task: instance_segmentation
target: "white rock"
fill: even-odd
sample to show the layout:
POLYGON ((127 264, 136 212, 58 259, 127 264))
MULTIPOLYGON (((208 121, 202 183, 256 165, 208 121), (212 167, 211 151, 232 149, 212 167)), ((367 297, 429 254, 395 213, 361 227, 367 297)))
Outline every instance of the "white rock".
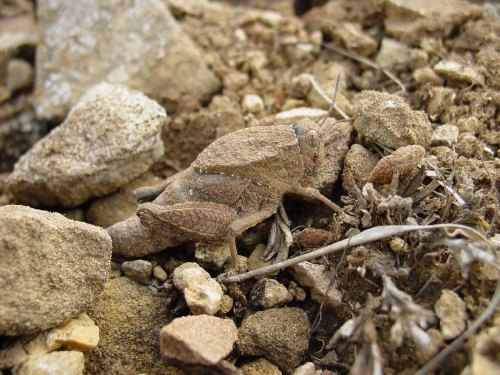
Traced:
POLYGON ((263 111, 264 109, 264 103, 261 97, 257 95, 246 95, 243 99, 242 104, 243 109, 245 112, 254 113, 258 113, 263 111))
POLYGON ((211 278, 209 273, 207 272, 196 263, 191 262, 187 262, 176 268, 173 273, 173 281, 175 286, 183 292, 187 304, 193 314, 197 315, 201 314, 214 315, 219 311, 221 304, 223 293, 222 288, 216 280, 211 278))
POLYGON ((176 359, 186 363, 208 365, 215 365, 232 351, 234 343, 236 342, 238 331, 234 323, 231 319, 223 319, 206 315, 197 315, 195 316, 187 316, 174 319, 171 323, 161 329, 160 336, 160 350, 163 355, 167 357, 176 359))
POLYGON ((220 87, 220 82, 203 62, 203 56, 191 39, 184 34, 163 0, 144 0, 133 2, 122 0, 113 1, 111 9, 109 3, 96 0, 53 0, 40 2, 37 7, 38 23, 40 27, 41 42, 37 46, 36 83, 36 109, 40 118, 62 118, 89 87, 104 81, 126 85, 168 105, 175 103, 184 95, 190 95, 201 101, 208 100, 220 87))
POLYGON ((376 58, 376 62, 383 68, 389 69, 393 69, 395 66, 404 67, 410 63, 411 49, 404 44, 396 40, 391 38, 386 37, 382 39, 380 48, 376 58))
POLYGON ((163 145, 160 135, 166 115, 165 110, 156 103, 139 92, 117 85, 103 83, 91 89, 73 109, 64 122, 31 148, 17 163, 13 172, 6 181, 7 187, 19 201, 31 205, 41 205, 45 206, 60 205, 66 207, 76 206, 93 197, 107 194, 126 184, 146 171, 157 160, 163 155, 163 145))
POLYGON ((462 81, 472 84, 477 84, 484 85, 484 79, 483 75, 476 71, 473 67, 467 66, 455 61, 449 60, 442 60, 433 67, 434 71, 446 78, 455 80, 462 81))
POLYGON ((313 362, 307 362, 302 365, 298 367, 294 370, 293 375, 314 375, 316 370, 315 371, 315 366, 313 362))
POLYGON ((460 132, 458 127, 454 125, 446 124, 439 126, 433 130, 432 137, 432 146, 446 146, 450 147, 458 142, 459 131, 460 132))
POLYGON ((333 275, 328 271, 324 265, 314 264, 310 262, 302 262, 292 267, 291 271, 294 278, 299 285, 309 288, 311 292, 311 299, 318 303, 322 303, 324 299, 326 304, 332 307, 338 307, 342 302, 342 293, 333 285, 330 286, 330 282, 333 275))
POLYGON ((273 279, 263 278, 255 283, 250 293, 250 300, 253 305, 258 308, 265 308, 280 307, 290 302, 293 298, 292 294, 287 289, 284 285, 273 279))
POLYGON ((444 340, 448 340, 453 339, 462 333, 466 327, 467 318, 465 302, 454 292, 450 290, 443 290, 439 299, 436 303, 434 308, 436 313, 440 320, 440 329, 443 336, 444 340))
POLYGON ((15 375, 82 375, 84 369, 85 361, 83 353, 76 351, 60 351, 56 352, 52 352, 37 358, 31 359, 23 363, 20 367, 15 369, 13 373, 15 375))

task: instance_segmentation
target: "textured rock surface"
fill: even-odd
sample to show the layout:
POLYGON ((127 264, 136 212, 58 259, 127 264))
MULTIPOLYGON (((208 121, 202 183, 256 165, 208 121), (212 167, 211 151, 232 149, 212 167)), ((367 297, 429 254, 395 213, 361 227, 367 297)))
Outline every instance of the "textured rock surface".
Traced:
POLYGON ((59 352, 52 352, 37 358, 31 359, 27 361, 14 371, 14 375, 82 375, 83 373, 85 361, 83 353, 76 351, 63 351, 59 352))
POLYGON ((63 117, 88 88, 103 81, 122 84, 141 91, 159 101, 166 104, 177 102, 181 96, 188 94, 199 100, 207 100, 211 94, 219 90, 220 82, 203 63, 202 55, 195 45, 183 32, 163 2, 158 0, 147 0, 130 3, 124 0, 113 1, 113 7, 96 0, 73 1, 58 0, 47 2, 41 2, 38 6, 38 16, 42 40, 37 49, 37 71, 36 75, 37 113, 45 118, 63 117))
POLYGON ((122 262, 122 270, 126 276, 133 280, 145 285, 149 283, 153 269, 153 265, 149 261, 143 260, 132 260, 134 261, 122 262))
POLYGON ((264 358, 259 358, 259 359, 246 363, 240 367, 240 369, 244 375, 282 375, 282 373, 277 366, 272 363, 264 358))
POLYGON ((291 271, 294 278, 299 285, 309 288, 311 292, 311 299, 318 303, 322 303, 324 299, 326 304, 332 307, 339 306, 342 302, 342 294, 334 285, 330 285, 330 281, 332 277, 331 273, 327 271, 326 266, 317 264, 305 261, 307 262, 302 262, 292 267, 291 271))
POLYGON ((223 294, 222 288, 216 280, 211 278, 210 274, 200 267, 197 263, 187 262, 176 268, 173 273, 173 281, 175 286, 183 292, 187 304, 193 314, 203 314, 212 315, 216 314, 220 307, 223 294))
POLYGON ((0 207, 0 257, 2 261, 0 265, 0 333, 8 335, 24 334, 51 328, 68 320, 83 310, 102 291, 110 267, 111 247, 111 239, 105 231, 91 225, 70 220, 59 214, 36 210, 28 207, 11 205, 0 207))
POLYGON ((229 319, 223 319, 207 315, 198 315, 194 316, 188 316, 175 319, 168 325, 162 328, 160 335, 160 351, 164 356, 192 364, 215 365, 232 351, 234 342, 236 342, 238 331, 233 321, 229 319))
POLYGON ((245 356, 263 356, 275 364, 286 372, 290 372, 301 363, 302 358, 308 347, 308 338, 310 325, 306 315, 301 309, 295 308, 274 308, 255 313, 244 320, 238 332, 238 341, 237 346, 240 353, 245 356))
POLYGON ((358 190, 359 192, 367 181, 368 183, 368 178, 371 172, 376 165, 379 159, 378 159, 377 155, 371 152, 361 145, 357 144, 353 144, 346 155, 344 162, 344 169, 342 175, 342 187, 351 197, 356 197, 358 190))
POLYGON ((406 102, 398 96, 385 93, 368 90, 362 92, 358 97, 358 101, 353 109, 354 113, 353 126, 363 136, 371 139, 383 146, 394 149, 408 145, 416 144, 426 147, 430 145, 432 131, 428 117, 424 112, 416 111, 412 110, 406 102))
POLYGON ((107 194, 126 184, 143 173, 157 160, 163 155, 163 147, 160 137, 160 132, 166 115, 163 108, 142 94, 119 85, 101 84, 91 89, 72 110, 65 121, 37 144, 18 161, 14 171, 7 181, 8 187, 19 201, 33 205, 59 205, 67 207, 75 206, 84 202, 91 197, 107 194))
POLYGON ((181 374, 178 370, 172 367, 161 357, 158 344, 158 333, 163 326, 169 323, 169 311, 165 302, 165 297, 152 291, 149 287, 140 285, 126 277, 119 277, 108 281, 103 292, 88 309, 88 314, 100 328, 100 341, 98 346, 88 354, 86 365, 86 374, 141 374, 147 369, 147 374, 162 375, 181 374))

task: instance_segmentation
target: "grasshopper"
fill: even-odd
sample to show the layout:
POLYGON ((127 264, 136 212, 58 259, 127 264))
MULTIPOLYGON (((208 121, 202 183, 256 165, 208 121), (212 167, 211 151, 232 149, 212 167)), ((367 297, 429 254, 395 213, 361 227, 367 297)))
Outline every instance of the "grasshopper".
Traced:
POLYGON ((323 142, 320 136, 320 125, 307 118, 291 125, 275 125, 242 129, 226 135, 216 140, 203 150, 188 168, 172 176, 157 186, 140 188, 133 193, 140 203, 137 210, 137 216, 115 224, 107 229, 113 240, 113 254, 136 257, 152 253, 189 241, 209 243, 229 243, 231 258, 230 274, 237 271, 237 251, 235 237, 276 213, 281 204, 285 194, 291 193, 319 200, 340 214, 342 209, 311 186, 323 157, 323 142))

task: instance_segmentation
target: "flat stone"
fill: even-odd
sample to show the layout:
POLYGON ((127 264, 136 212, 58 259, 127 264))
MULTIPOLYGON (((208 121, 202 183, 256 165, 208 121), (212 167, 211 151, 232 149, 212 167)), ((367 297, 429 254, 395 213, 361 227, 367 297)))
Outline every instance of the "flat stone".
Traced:
POLYGON ((59 352, 54 352, 32 359, 26 361, 14 371, 13 375, 83 375, 84 365, 85 367, 85 361, 83 353, 76 351, 57 351, 59 352))
POLYGON ((320 109, 307 107, 300 107, 296 108, 276 114, 275 118, 278 124, 290 124, 301 120, 305 118, 310 119, 314 121, 318 121, 325 117, 328 111, 320 109))
POLYGON ((210 274, 200 267, 197 263, 187 262, 176 268, 173 273, 173 280, 175 287, 182 291, 187 304, 193 314, 197 315, 201 314, 214 315, 219 311, 223 294, 222 288, 216 280, 211 278, 210 274))
POLYGON ((285 372, 290 373, 301 363, 303 356, 308 348, 308 338, 310 329, 310 325, 307 317, 304 311, 298 308, 273 308, 266 310, 257 312, 244 319, 238 333, 238 339, 237 348, 241 355, 246 356, 263 356, 276 365, 285 372))
POLYGON ((284 285, 273 279, 264 278, 257 281, 252 288, 250 295, 250 301, 252 305, 258 308, 263 308, 265 309, 275 307, 280 307, 292 301, 293 297, 284 285))
POLYGON ((394 149, 405 146, 417 144, 427 148, 430 144, 432 131, 429 119, 424 112, 412 110, 406 102, 401 97, 385 93, 368 90, 362 92, 357 98, 358 100, 354 108, 353 125, 360 135, 369 138, 383 146, 394 149))
POLYGON ((467 317, 465 302, 454 292, 449 290, 443 290, 439 299, 436 303, 434 308, 436 313, 440 320, 440 329, 443 336, 444 340, 454 339, 464 331, 466 327, 467 317))
POLYGON ((124 0, 114 1, 112 13, 108 5, 97 0, 56 0, 40 3, 37 8, 41 39, 37 49, 36 80, 36 109, 39 117, 50 119, 63 117, 89 88, 103 81, 123 85, 141 91, 163 104, 172 105, 180 100, 186 94, 204 102, 220 89, 220 82, 203 62, 202 54, 190 38, 185 35, 163 1, 157 0, 146 0, 130 4, 124 0))
POLYGON ((349 22, 340 22, 335 25, 335 27, 330 27, 326 28, 325 33, 330 36, 347 50, 357 53, 363 56, 369 56, 377 49, 377 42, 362 30, 361 24, 349 22))
POLYGON ((475 84, 484 85, 484 76, 480 73, 474 68, 455 61, 449 60, 443 60, 434 65, 433 70, 437 73, 443 76, 448 79, 465 82, 471 84, 475 84))
POLYGON ((229 319, 223 319, 207 315, 198 315, 177 318, 160 330, 160 350, 163 355, 169 358, 173 358, 183 362, 193 364, 212 365, 216 364, 231 352, 238 336, 238 331, 233 321, 229 319))
POLYGON ((86 314, 82 314, 77 318, 69 321, 61 326, 54 328, 45 335, 45 341, 47 346, 52 350, 58 349, 61 347, 72 350, 90 350, 96 347, 99 341, 99 328, 86 314))
POLYGON ((432 136, 432 146, 446 146, 450 147, 457 143, 460 131, 458 127, 454 125, 447 124, 443 124, 434 129, 432 136))
POLYGON ((468 19, 481 16, 482 12, 480 7, 463 0, 444 0, 440 1, 428 0, 412 1, 414 0, 389 0, 385 2, 385 10, 386 14, 385 23, 385 31, 389 34, 403 41, 417 44, 421 39, 427 36, 440 37, 445 37, 449 35, 454 28, 465 23, 468 19))
POLYGON ((161 328, 171 321, 170 311, 165 301, 165 296, 155 292, 148 287, 137 283, 126 277, 119 277, 109 280, 106 284, 103 292, 86 311, 89 316, 100 327, 100 338, 99 345, 88 353, 85 370, 87 374, 141 374, 147 369, 147 374, 180 375, 180 371, 174 368, 161 356, 158 343, 158 334, 161 328))
POLYGON ((107 194, 126 184, 146 171, 157 160, 164 154, 160 134, 166 115, 164 109, 141 93, 116 85, 102 84, 90 89, 73 109, 64 122, 34 146, 18 161, 13 172, 7 180, 7 187, 19 201, 33 205, 74 207, 93 197, 107 194))
POLYGON ((330 286, 330 281, 332 276, 331 272, 328 272, 325 266, 308 262, 302 262, 290 268, 296 283, 311 290, 311 299, 316 302, 321 304, 324 300, 327 305, 333 307, 339 307, 342 303, 342 294, 334 285, 330 286))
POLYGON ((110 268, 111 248, 111 239, 104 230, 85 223, 70 220, 59 214, 36 210, 28 207, 10 205, 0 207, 0 237, 4 240, 0 241, 0 299, 0 335, 20 335, 49 329, 67 321, 87 307, 102 290, 110 268))
POLYGON ((151 277, 153 266, 149 261, 143 260, 135 260, 122 263, 122 270, 126 276, 133 280, 145 285, 148 285, 151 277))

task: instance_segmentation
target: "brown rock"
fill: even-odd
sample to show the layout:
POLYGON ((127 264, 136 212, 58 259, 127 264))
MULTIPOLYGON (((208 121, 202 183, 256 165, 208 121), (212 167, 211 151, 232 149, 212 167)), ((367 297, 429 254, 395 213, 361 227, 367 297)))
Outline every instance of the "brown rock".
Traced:
POLYGON ((344 168, 342 176, 342 187, 350 196, 355 197, 368 180, 370 174, 378 162, 379 158, 374 154, 361 145, 357 144, 352 145, 347 154, 344 161, 344 168))
POLYGON ((282 375, 282 373, 276 365, 264 358, 259 358, 259 359, 246 363, 240 367, 240 369, 244 375, 282 375))
POLYGON ((428 117, 424 112, 412 110, 406 102, 400 97, 385 93, 367 90, 361 93, 358 97, 358 101, 354 108, 353 124, 358 133, 364 137, 371 139, 383 146, 394 149, 405 146, 416 144, 426 147, 430 146, 432 131, 428 117))
POLYGON ((170 311, 165 301, 165 296, 154 292, 149 287, 138 284, 126 277, 119 277, 108 281, 103 292, 88 309, 87 313, 100 328, 100 341, 98 346, 88 354, 86 364, 86 374, 141 374, 147 369, 149 375, 180 375, 181 372, 172 367, 161 356, 158 344, 158 331, 170 321, 170 311))
POLYGON ((238 336, 238 331, 233 321, 229 319, 223 319, 207 315, 198 315, 177 318, 161 329, 160 336, 160 350, 163 355, 190 364, 215 365, 232 351, 233 345, 236 341, 238 336))
POLYGON ((412 145, 399 148, 391 154, 382 158, 372 171, 368 179, 376 185, 380 185, 389 183, 392 181, 393 173, 396 172, 401 176, 406 176, 413 172, 422 161, 425 154, 425 150, 422 146, 416 145, 412 145))
POLYGON ((263 356, 275 364, 283 370, 289 373, 300 364, 305 353, 308 347, 308 340, 310 325, 307 317, 303 310, 296 308, 274 308, 257 312, 244 320, 238 332, 238 341, 237 346, 240 353, 245 356, 263 356))
POLYGON ((322 229, 314 228, 305 228, 301 233, 299 237, 298 241, 300 245, 307 249, 318 248, 322 246, 327 242, 330 237, 330 232, 326 230, 322 229))

